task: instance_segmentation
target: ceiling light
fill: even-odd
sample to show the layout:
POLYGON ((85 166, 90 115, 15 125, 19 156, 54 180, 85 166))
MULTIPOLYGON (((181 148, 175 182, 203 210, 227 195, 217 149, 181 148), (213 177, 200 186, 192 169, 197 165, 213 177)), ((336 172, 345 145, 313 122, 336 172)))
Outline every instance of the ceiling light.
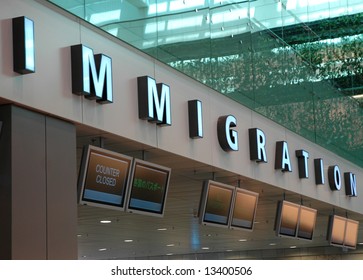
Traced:
POLYGON ((133 242, 133 240, 129 239, 124 240, 125 243, 129 243, 133 242))
POLYGON ((167 228, 158 228, 160 229, 156 229, 159 231, 167 231, 167 228))
POLYGON ((271 243, 268 245, 273 246, 277 245, 275 244, 277 243, 271 243))
POLYGON ((289 247, 291 248, 289 249, 294 249, 298 247, 294 245, 289 247))
POLYGON ((105 224, 107 224, 111 223, 111 220, 101 220, 100 223, 105 224))
POLYGON ((174 244, 168 244, 165 246, 170 247, 174 247, 176 245, 174 244))
POLYGON ((77 237, 82 237, 82 235, 81 234, 77 234, 77 237))
POLYGON ((209 250, 211 248, 207 247, 203 247, 200 249, 205 250, 209 250))
POLYGON ((97 251, 106 251, 108 249, 106 248, 101 248, 97 251))
POLYGON ((227 248, 226 252, 232 252, 234 250, 228 249, 227 248))
POLYGON ((175 255, 173 253, 170 253, 166 254, 166 256, 170 256, 175 255))
POLYGON ((242 242, 246 242, 248 240, 246 239, 240 239, 237 241, 242 242))
POLYGON ((353 95, 352 97, 356 99, 360 99, 363 98, 363 94, 358 94, 360 95, 353 95))
POLYGON ((363 242, 359 242, 361 243, 358 243, 358 245, 363 245, 363 242))

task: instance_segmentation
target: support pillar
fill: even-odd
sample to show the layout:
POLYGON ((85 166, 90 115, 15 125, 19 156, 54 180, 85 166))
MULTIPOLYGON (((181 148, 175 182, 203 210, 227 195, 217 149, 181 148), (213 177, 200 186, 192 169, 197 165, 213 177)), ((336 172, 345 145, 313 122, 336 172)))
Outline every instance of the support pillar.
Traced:
POLYGON ((76 131, 74 125, 60 120, 11 105, 0 106, 0 121, 2 121, 2 130, 0 134, 0 259, 77 259, 77 211, 76 192, 77 188, 76 145, 76 131))

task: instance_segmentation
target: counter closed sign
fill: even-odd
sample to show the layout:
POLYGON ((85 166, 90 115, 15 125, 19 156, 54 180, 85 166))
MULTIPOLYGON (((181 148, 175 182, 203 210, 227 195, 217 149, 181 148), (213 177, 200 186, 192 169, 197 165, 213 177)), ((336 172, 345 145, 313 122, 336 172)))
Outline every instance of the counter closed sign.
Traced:
POLYGON ((88 166, 85 180, 83 197, 83 201, 99 202, 123 207, 124 198, 130 166, 131 160, 121 157, 111 156, 101 151, 97 151, 91 150, 89 156, 88 166))

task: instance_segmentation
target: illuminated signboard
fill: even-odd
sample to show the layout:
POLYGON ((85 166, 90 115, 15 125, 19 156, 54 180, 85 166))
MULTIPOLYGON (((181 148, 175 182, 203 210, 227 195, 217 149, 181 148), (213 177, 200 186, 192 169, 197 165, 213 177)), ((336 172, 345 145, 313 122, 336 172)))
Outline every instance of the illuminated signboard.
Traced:
POLYGON ((19 17, 13 18, 12 22, 13 34, 13 70, 18 73, 22 75, 26 74, 35 73, 35 49, 34 28, 34 24, 33 20, 23 16, 19 17))
POLYGON ((132 158, 124 155, 89 145, 84 148, 81 166, 78 186, 79 192, 79 200, 80 204, 84 204, 117 209, 123 211, 126 192, 131 169, 132 158))
POLYGON ((172 169, 141 160, 137 159, 134 161, 130 183, 129 192, 127 203, 127 212, 141 213, 159 216, 163 216, 170 178, 171 170, 172 169))
POLYGON ((203 191, 201 199, 200 210, 200 222, 205 225, 210 224, 225 227, 229 227, 230 214, 235 187, 217 182, 208 180, 204 184, 203 191))
POLYGON ((253 228, 256 213, 258 198, 258 193, 251 192, 243 189, 237 188, 236 193, 234 199, 232 214, 231 223, 230 227, 234 229, 243 229, 252 230, 253 228))
POLYGON ((312 240, 316 222, 317 210, 297 204, 289 202, 284 200, 279 202, 277 213, 276 225, 275 229, 278 236, 282 236, 303 239, 308 240, 312 240))
POLYGON ((356 248, 358 234, 359 222, 354 220, 348 219, 347 218, 335 215, 331 215, 329 221, 328 234, 328 238, 330 245, 352 249, 356 248))

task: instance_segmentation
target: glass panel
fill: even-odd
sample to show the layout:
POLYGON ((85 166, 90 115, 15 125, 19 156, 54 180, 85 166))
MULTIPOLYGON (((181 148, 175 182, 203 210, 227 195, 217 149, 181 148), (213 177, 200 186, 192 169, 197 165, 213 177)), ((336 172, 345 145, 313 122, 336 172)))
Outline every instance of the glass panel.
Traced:
POLYGON ((251 108, 254 106, 252 69, 250 35, 250 21, 248 17, 249 4, 247 3, 222 5, 214 7, 211 11, 211 54, 212 80, 210 86, 223 94, 233 98, 251 108))
MULTIPOLYGON (((210 54, 210 28, 209 24, 210 18, 210 12, 209 7, 199 9, 193 7, 193 9, 183 10, 174 14, 170 14, 158 19, 166 22, 166 28, 165 32, 158 32, 158 39, 157 58, 162 61, 177 69, 195 79, 205 84, 209 85, 211 81, 210 54)), ((196 3, 189 1, 188 3, 197 5, 198 0, 196 3)), ((174 10, 178 6, 173 6, 174 10)))
POLYGON ((48 2, 51 2, 59 6, 73 14, 83 19, 85 19, 85 0, 52 0, 48 2))

